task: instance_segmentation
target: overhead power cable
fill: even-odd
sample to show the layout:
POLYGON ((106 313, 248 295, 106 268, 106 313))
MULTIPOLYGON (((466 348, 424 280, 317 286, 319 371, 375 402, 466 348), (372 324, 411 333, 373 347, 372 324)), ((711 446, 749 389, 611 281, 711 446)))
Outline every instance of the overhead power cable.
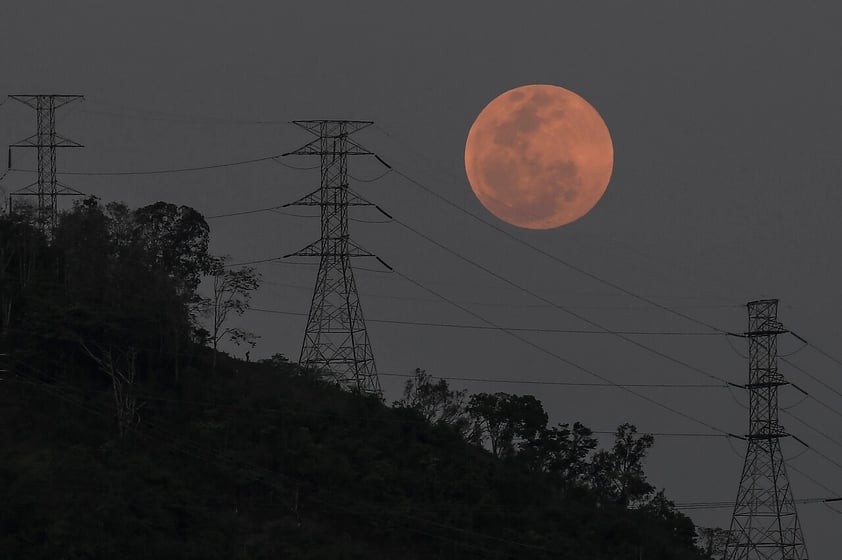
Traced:
POLYGON ((88 104, 99 105, 137 114, 119 113, 86 109, 81 112, 95 114, 152 120, 160 120, 174 122, 188 122, 238 125, 291 125, 290 121, 286 119, 265 119, 261 120, 226 118, 215 115, 202 115, 191 113, 182 113, 163 111, 152 109, 135 107, 109 102, 95 97, 87 99, 88 104))
MULTIPOLYGON (((719 333, 707 332, 667 331, 615 331, 572 329, 513 327, 495 327, 488 325, 475 325, 452 323, 378 319, 367 318, 366 322, 419 326, 476 330, 480 330, 551 333, 600 335, 612 335, 617 334, 651 336, 723 336, 719 333)), ((307 313, 249 307, 249 310, 257 312, 295 316, 307 316, 307 313)))
MULTIPOLYGON (((825 460, 827 462, 842 470, 842 464, 825 453, 808 444, 801 438, 794 436, 792 437, 806 448, 825 460)), ((801 421, 801 422, 815 432, 829 439, 841 447, 842 445, 838 440, 831 438, 819 430, 801 421)))
POLYGON ((284 205, 275 206, 225 213, 205 216, 205 220, 212 219, 216 219, 241 216, 267 212, 272 212, 281 215, 299 218, 318 218, 318 215, 306 215, 287 212, 280 210, 280 209, 286 206, 284 205))
MULTIPOLYGON (((277 160, 284 154, 275 154, 262 157, 190 167, 140 170, 100 171, 59 171, 58 175, 93 176, 133 176, 148 175, 171 174, 193 172, 248 165, 268 161, 273 161, 287 168, 299 170, 307 170, 312 168, 292 166, 277 160)), ((10 168, 10 171, 34 173, 37 171, 30 169, 26 169, 10 168)))
MULTIPOLYGON (((603 383, 589 382, 548 381, 524 379, 506 379, 484 378, 461 377, 447 376, 433 376, 434 378, 455 381, 489 383, 523 384, 528 385, 560 386, 573 387, 603 387, 618 388, 622 387, 643 388, 670 388, 687 389, 714 388, 719 389, 724 388, 720 385, 710 384, 685 384, 663 383, 615 383, 607 382, 603 383)), ((406 377, 408 378, 413 376, 406 374, 399 374, 378 372, 378 375, 406 377)))
POLYGON ((205 219, 215 219, 238 216, 249 215, 259 213, 267 212, 282 208, 284 205, 278 205, 276 206, 268 207, 248 210, 226 213, 205 216, 205 219))
MULTIPOLYGON (((466 256, 458 252, 398 219, 394 219, 396 223, 434 245, 499 280, 527 294, 588 324, 608 333, 613 334, 619 338, 631 344, 679 365, 727 385, 728 381, 714 374, 644 344, 618 332, 613 331, 599 323, 584 316, 543 296, 528 288, 524 287, 466 256)), ((720 329, 713 329, 719 334, 733 334, 720 329)), ((457 305, 458 308, 465 309, 457 305)))
MULTIPOLYGON (((681 510, 725 509, 732 509, 735 505, 733 501, 721 501, 717 502, 713 501, 710 502, 703 501, 699 502, 674 502, 674 508, 681 510)), ((830 503, 842 501, 842 498, 834 497, 821 497, 794 499, 793 502, 797 504, 807 504, 830 503)))
POLYGON ((370 183, 375 182, 380 180, 392 172, 392 169, 387 169, 386 171, 379 175, 372 178, 365 179, 361 178, 358 178, 353 175, 349 173, 348 175, 353 179, 358 182, 365 183, 370 183))
MULTIPOLYGON (((780 359, 807 376, 838 396, 842 397, 842 391, 832 386, 805 370, 786 358, 782 357, 780 359)), ((842 367, 842 362, 838 361, 835 357, 817 347, 793 331, 789 331, 792 335, 806 345, 842 367)))
POLYGON ((821 348, 812 343, 808 341, 803 337, 790 329, 790 334, 791 334, 802 342, 806 345, 810 347, 823 356, 838 365, 842 367, 842 361, 821 348))
POLYGON ((790 360, 783 357, 779 357, 779 360, 786 363, 796 370, 800 372, 816 382, 826 389, 838 396, 842 397, 842 392, 830 385, 825 382, 813 374, 799 366, 790 360))
MULTIPOLYGON (((715 433, 682 432, 666 432, 642 430, 638 430, 638 434, 651 435, 657 437, 693 438, 725 438, 730 439, 730 435, 715 433)), ((616 431, 606 430, 591 430, 591 434, 608 435, 616 435, 616 431)))
POLYGON ((461 310, 486 324, 499 329, 508 335, 555 359, 602 381, 613 385, 639 398, 711 430, 738 439, 746 439, 741 436, 736 435, 670 406, 628 387, 624 387, 612 380, 594 371, 542 346, 515 332, 507 330, 466 307, 459 304, 443 295, 413 279, 399 271, 395 271, 395 273, 417 287, 461 310))
POLYGON ((279 257, 273 257, 253 260, 234 263, 227 263, 223 265, 223 268, 227 268, 257 264, 270 263, 285 265, 311 265, 319 263, 307 262, 295 262, 286 260, 281 256, 279 257))
MULTIPOLYGON (((736 337, 743 337, 744 335, 724 330, 720 328, 635 293, 576 266, 513 235, 496 225, 472 213, 404 173, 389 166, 397 174, 418 187, 451 206, 505 235, 511 239, 584 275, 620 291, 632 297, 716 331, 721 334, 736 337)), ((396 219, 396 222, 444 250, 508 283, 513 283, 468 258, 461 255, 404 223, 396 219)), ((551 301, 522 288, 526 292, 595 326, 608 330, 596 323, 578 314, 569 311, 551 301)), ((676 361, 673 357, 637 342, 626 338, 621 333, 619 337, 647 350, 672 361, 676 361)), ((814 346, 798 335, 792 333, 803 342, 811 346, 823 355, 841 366, 842 361, 814 346)), ((724 379, 699 369, 689 364, 679 361, 683 365, 714 379, 727 383, 724 379)), ((809 396, 825 407, 838 414, 833 408, 814 397, 809 396)), ((823 385, 839 395, 838 391, 816 378, 811 376, 823 385)), ((823 455, 824 458, 836 464, 833 460, 823 455)), ((784 361, 791 364, 786 358, 780 357, 784 361)), ((799 420, 794 414, 789 415, 799 420)))
MULTIPOLYGON (((803 394, 804 394, 806 398, 815 402, 830 412, 842 418, 842 411, 832 406, 821 399, 806 391, 793 383, 789 383, 794 387, 803 394)), ((795 369, 813 379, 827 388, 833 390, 833 388, 827 385, 811 374, 785 358, 778 358, 782 361, 786 362, 795 369)))
MULTIPOLYGON (((676 313, 674 307, 662 305, 652 301, 648 298, 635 293, 587 271, 583 270, 553 254, 549 254, 542 250, 515 236, 507 231, 460 206, 453 201, 415 180, 396 170, 382 159, 378 158, 381 163, 388 168, 436 198, 492 228, 521 244, 526 246, 582 274, 598 281, 630 296, 671 313, 676 313)), ((421 158, 425 160, 430 168, 435 168, 435 162, 424 154, 416 150, 380 125, 374 124, 373 128, 378 130, 388 138, 398 142, 421 158)), ((712 329, 719 330, 718 328, 689 315, 677 313, 677 315, 712 329)), ((451 178, 456 177, 450 173, 447 173, 451 178)))
POLYGON ((828 492, 832 496, 836 496, 831 501, 842 501, 842 498, 838 498, 842 493, 834 490, 811 475, 805 472, 793 464, 786 464, 786 468, 799 474, 820 488, 828 492))
MULTIPOLYGON (((529 309, 545 309, 545 305, 538 303, 511 303, 504 301, 484 301, 472 300, 468 301, 458 300, 465 305, 483 307, 529 309)), ((429 302, 437 302, 437 299, 424 297, 392 295, 361 291, 360 294, 370 298, 387 299, 402 301, 429 302)), ((609 305, 585 305, 572 307, 573 309, 588 310, 640 310, 643 306, 637 305, 632 306, 624 305, 609 305)), ((308 291, 312 291, 314 286, 272 281, 263 279, 261 286, 269 285, 308 291)), ((730 342, 730 337, 713 332, 706 332, 705 335, 725 337, 730 342)), ((302 217, 317 218, 316 214, 302 217)), ((707 308, 721 308, 718 306, 703 306, 707 308)), ((742 357, 747 359, 746 355, 742 357)))
MULTIPOLYGON (((395 222, 416 235, 499 280, 541 301, 609 334, 616 336, 635 346, 715 380, 725 384, 730 382, 718 376, 633 339, 619 331, 614 331, 582 315, 508 279, 477 262, 461 254, 402 221, 392 218, 395 222)), ((279 260, 277 258, 269 258, 256 261, 250 261, 242 264, 254 264, 279 260)), ((724 335, 739 336, 724 330, 712 327, 716 334, 724 335)), ((709 328, 707 324, 701 323, 709 328)))
POLYGON ((668 312, 684 319, 724 334, 730 334, 736 336, 741 336, 713 325, 670 307, 638 294, 604 278, 581 268, 518 237, 493 223, 473 213, 403 172, 389 165, 393 172, 412 184, 448 205, 502 234, 512 240, 576 272, 650 305, 668 312))

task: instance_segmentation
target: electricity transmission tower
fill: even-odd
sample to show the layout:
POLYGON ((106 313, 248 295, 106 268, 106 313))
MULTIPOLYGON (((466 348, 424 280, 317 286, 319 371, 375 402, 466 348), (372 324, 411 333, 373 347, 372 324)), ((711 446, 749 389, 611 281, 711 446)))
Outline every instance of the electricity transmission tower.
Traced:
POLYGON ((324 120, 292 121, 318 138, 287 155, 320 155, 321 188, 286 206, 319 206, 321 213, 321 236, 319 240, 288 256, 320 257, 319 267, 299 361, 302 366, 319 370, 322 374, 333 378, 341 385, 364 393, 381 395, 381 389, 351 265, 351 257, 377 257, 350 240, 348 224, 349 206, 373 206, 348 188, 348 156, 375 155, 351 139, 350 135, 374 123, 365 121, 324 120))
POLYGON ((37 196, 37 221, 44 232, 52 232, 57 222, 57 196, 79 196, 84 194, 57 181, 56 158, 58 148, 79 148, 81 144, 57 134, 55 113, 57 109, 78 100, 84 99, 82 95, 58 95, 37 94, 33 95, 12 95, 8 97, 35 109, 37 118, 37 133, 8 147, 8 167, 11 168, 11 158, 12 148, 37 148, 37 181, 11 193, 9 200, 9 209, 12 210, 12 196, 37 196))
POLYGON ((808 556, 793 497, 780 444, 781 439, 790 435, 779 423, 778 387, 788 384, 778 371, 777 358, 777 336, 786 332, 777 319, 777 299, 748 302, 749 326, 746 336, 749 342, 749 383, 744 387, 749 391, 750 401, 749 432, 747 436, 748 446, 724 556, 725 560, 753 560, 758 559, 791 560, 806 560, 808 556))

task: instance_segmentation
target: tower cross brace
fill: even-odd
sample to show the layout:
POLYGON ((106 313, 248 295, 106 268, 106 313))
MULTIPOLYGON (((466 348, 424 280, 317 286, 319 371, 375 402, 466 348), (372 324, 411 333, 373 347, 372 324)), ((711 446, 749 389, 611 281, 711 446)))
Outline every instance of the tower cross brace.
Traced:
POLYGON ((746 435, 747 449, 724 556, 725 560, 806 560, 808 556, 792 493, 780 442, 789 435, 779 423, 778 387, 788 384, 778 370, 777 336, 786 332, 777 319, 777 299, 766 299, 747 303, 749 319, 747 336, 749 345, 749 382, 745 387, 749 393, 749 431, 746 435))
POLYGON ((85 98, 79 95, 37 94, 26 94, 22 95, 10 95, 9 98, 24 104, 36 110, 37 128, 36 134, 8 146, 8 168, 12 167, 12 148, 35 148, 37 152, 37 178, 35 182, 10 194, 9 205, 11 210, 11 196, 33 196, 37 198, 37 217, 39 225, 45 232, 50 232, 55 228, 58 208, 57 196, 79 196, 84 193, 62 184, 57 179, 56 157, 58 148, 76 148, 84 146, 76 142, 60 135, 56 131, 56 109, 85 98))
POLYGON ((368 121, 315 120, 293 122, 318 138, 295 151, 291 155, 320 155, 321 180, 319 189, 286 206, 316 206, 320 208, 321 235, 319 240, 288 256, 320 257, 319 267, 299 361, 302 366, 318 370, 341 385, 363 393, 381 395, 381 390, 370 341, 365 323, 351 263, 352 257, 375 257, 350 239, 348 224, 348 211, 350 206, 372 206, 369 202, 350 190, 348 183, 348 156, 374 154, 352 140, 350 135, 374 123, 368 121))

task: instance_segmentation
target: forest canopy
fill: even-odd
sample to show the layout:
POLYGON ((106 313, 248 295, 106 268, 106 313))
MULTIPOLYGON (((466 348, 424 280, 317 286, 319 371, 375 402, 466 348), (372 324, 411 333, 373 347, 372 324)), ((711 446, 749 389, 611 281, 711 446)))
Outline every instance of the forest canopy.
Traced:
POLYGON ((138 209, 88 198, 60 215, 54 230, 45 230, 27 208, 0 217, 0 368, 6 371, 0 384, 0 487, 5 507, 0 510, 0 558, 300 558, 304 559, 453 558, 699 559, 715 551, 697 547, 697 527, 645 476, 645 459, 655 440, 629 424, 618 426, 611 445, 601 450, 593 433, 578 421, 552 424, 541 402, 533 396, 498 392, 469 394, 417 368, 409 377, 402 397, 389 405, 380 398, 347 391, 279 355, 254 363, 235 360, 218 350, 223 337, 247 345, 254 336, 228 321, 248 308, 250 295, 260 284, 254 269, 232 267, 209 251, 210 230, 203 216, 192 208, 161 202, 138 209))

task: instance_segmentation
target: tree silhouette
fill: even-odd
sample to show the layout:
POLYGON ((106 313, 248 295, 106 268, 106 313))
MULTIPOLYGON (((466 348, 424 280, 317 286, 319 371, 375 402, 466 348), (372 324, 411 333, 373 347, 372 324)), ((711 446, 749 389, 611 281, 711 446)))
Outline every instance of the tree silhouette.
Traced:
POLYGON ((414 376, 406 381, 402 398, 394 402, 393 406, 411 409, 417 412, 428 422, 433 424, 440 423, 452 426, 464 434, 467 429, 468 421, 466 415, 465 401, 467 390, 451 390, 445 378, 434 381, 432 376, 422 369, 416 368, 414 376))
POLYGON ((482 393, 472 395, 469 400, 467 411, 472 420, 472 440, 480 444, 487 442, 493 455, 499 458, 514 457, 517 442, 533 439, 546 426, 548 418, 541 403, 534 396, 528 395, 521 396, 499 392, 494 394, 482 393))
POLYGON ((654 444, 654 438, 648 434, 638 435, 636 426, 626 423, 617 428, 614 444, 611 450, 601 450, 594 455, 591 465, 591 480, 594 487, 602 497, 616 502, 622 506, 626 506, 649 495, 654 491, 654 487, 646 481, 643 463, 649 449, 654 444))
POLYGON ((260 275, 251 267, 230 268, 226 266, 226 258, 217 257, 212 259, 209 271, 209 275, 211 279, 211 297, 204 299, 202 305, 211 318, 209 337, 214 351, 212 368, 216 368, 219 342, 226 338, 238 345, 244 343, 254 346, 256 337, 253 333, 229 324, 229 319, 231 312, 240 316, 249 308, 252 292, 259 287, 260 275))

